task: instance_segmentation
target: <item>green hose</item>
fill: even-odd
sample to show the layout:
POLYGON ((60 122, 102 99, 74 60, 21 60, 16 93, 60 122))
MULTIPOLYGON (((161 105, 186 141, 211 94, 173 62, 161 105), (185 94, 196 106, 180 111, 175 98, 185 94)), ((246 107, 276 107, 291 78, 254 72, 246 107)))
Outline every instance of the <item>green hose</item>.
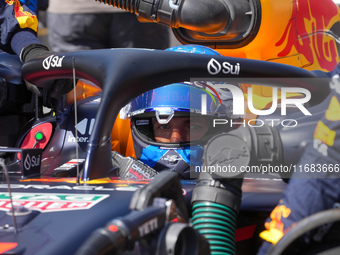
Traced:
POLYGON ((217 203, 211 202, 198 202, 193 205, 193 215, 192 219, 193 227, 201 234, 207 239, 210 245, 211 255, 227 255, 225 254, 235 255, 236 253, 235 241, 236 223, 237 215, 235 211, 226 206, 217 203))

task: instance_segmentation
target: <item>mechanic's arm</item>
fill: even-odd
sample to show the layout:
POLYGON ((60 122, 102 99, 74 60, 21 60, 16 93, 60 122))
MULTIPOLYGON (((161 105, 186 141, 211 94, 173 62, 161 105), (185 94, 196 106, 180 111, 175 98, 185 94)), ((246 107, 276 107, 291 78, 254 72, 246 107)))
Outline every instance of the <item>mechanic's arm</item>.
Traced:
POLYGON ((45 46, 41 42, 37 37, 38 20, 35 13, 30 10, 27 6, 23 5, 18 1, 0 1, 0 49, 7 52, 12 54, 14 53, 18 55, 23 62, 40 55, 48 52, 50 50, 45 46))
MULTIPOLYGON (((0 1, 0 49, 9 53, 13 54, 13 53, 17 54, 22 62, 26 62, 34 58, 48 56, 54 54, 54 52, 50 51, 47 46, 43 45, 41 41, 37 37, 38 21, 36 15, 27 6, 23 5, 18 1, 8 1, 10 2, 0 1)), ((72 90, 72 84, 70 80, 56 80, 51 90, 50 96, 54 98, 58 98, 72 90)), ((27 87, 34 93, 39 95, 39 91, 31 84, 27 87)))
MULTIPOLYGON (((258 255, 262 255, 267 254, 272 244, 276 244, 289 229, 297 222, 311 215, 321 211, 333 208, 335 203, 339 202, 340 192, 340 172, 339 174, 340 161, 339 157, 340 151, 340 64, 331 72, 327 74, 332 77, 330 85, 332 89, 327 108, 323 117, 319 120, 314 132, 314 140, 307 148, 297 165, 296 172, 294 172, 284 193, 282 198, 265 223, 266 230, 261 233, 261 236, 265 241, 259 251, 258 255)), ((317 231, 309 231, 300 242, 312 242, 321 236, 317 231)), ((298 249, 299 243, 295 243, 293 248, 298 249)), ((327 233, 326 229, 323 229, 323 233, 327 233)))

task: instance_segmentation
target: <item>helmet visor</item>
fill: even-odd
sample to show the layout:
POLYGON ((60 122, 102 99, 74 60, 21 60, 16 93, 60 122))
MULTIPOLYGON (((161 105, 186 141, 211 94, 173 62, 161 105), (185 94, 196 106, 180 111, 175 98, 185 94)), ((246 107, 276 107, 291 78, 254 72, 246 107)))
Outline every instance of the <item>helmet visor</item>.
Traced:
POLYGON ((128 115, 129 117, 149 112, 160 111, 161 114, 169 114, 170 109, 175 112, 201 113, 202 109, 202 99, 204 98, 205 105, 214 106, 210 109, 208 109, 208 114, 212 114, 215 112, 216 98, 208 94, 206 90, 194 86, 190 86, 187 84, 183 84, 179 83, 161 87, 144 93, 130 103, 129 106, 128 115))
POLYGON ((220 115, 226 115, 226 109, 230 109, 220 102, 219 93, 211 93, 203 84, 200 88, 195 84, 194 86, 184 83, 177 83, 158 88, 144 93, 131 102, 128 106, 128 116, 132 119, 133 125, 139 134, 143 134, 146 140, 152 144, 154 142, 159 144, 171 144, 176 147, 180 144, 191 142, 197 142, 207 134, 212 127, 213 118, 220 115))

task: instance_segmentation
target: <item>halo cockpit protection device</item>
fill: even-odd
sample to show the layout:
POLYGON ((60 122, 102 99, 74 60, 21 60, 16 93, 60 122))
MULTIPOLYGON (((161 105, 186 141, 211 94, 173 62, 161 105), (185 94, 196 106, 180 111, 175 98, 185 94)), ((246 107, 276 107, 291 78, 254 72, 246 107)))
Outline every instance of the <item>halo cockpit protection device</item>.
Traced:
MULTIPOLYGON (((212 116, 218 117, 222 115, 229 118, 231 110, 232 98, 229 91, 220 90, 216 91, 211 83, 207 82, 196 82, 191 83, 187 82, 170 84, 144 93, 128 104, 122 111, 130 117, 133 141, 136 155, 141 161, 158 171, 169 169, 177 172, 182 178, 186 179, 190 178, 190 173, 194 167, 202 165, 203 149, 204 144, 212 135, 209 129, 212 125, 206 125, 207 130, 202 133, 198 133, 198 126, 201 126, 199 122, 212 123, 212 116), (187 125, 190 130, 189 135, 185 138, 186 140, 164 142, 155 139, 154 128, 154 123, 168 127, 174 117, 178 117, 187 118, 187 125), (202 114, 202 101, 199 99, 203 97, 208 108, 202 114), (197 131, 199 138, 195 137, 191 131, 197 131), (195 125, 197 129, 191 129, 195 125), (196 118, 196 124, 193 118, 196 118)), ((201 54, 220 56, 219 53, 207 47, 198 45, 185 45, 173 47, 166 50, 170 51, 201 54)))

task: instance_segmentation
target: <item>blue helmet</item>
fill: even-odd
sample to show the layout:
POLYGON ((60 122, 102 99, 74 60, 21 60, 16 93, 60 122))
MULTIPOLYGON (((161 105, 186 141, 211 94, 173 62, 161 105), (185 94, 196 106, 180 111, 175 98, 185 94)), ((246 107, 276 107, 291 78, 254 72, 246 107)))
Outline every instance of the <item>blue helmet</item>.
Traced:
MULTIPOLYGON (((143 162, 158 171, 167 170, 177 171, 181 178, 187 179, 190 178, 190 172, 195 170, 195 166, 202 166, 203 147, 210 136, 210 130, 212 127, 213 116, 229 116, 231 110, 232 98, 228 92, 222 91, 217 91, 210 86, 208 82, 194 82, 194 84, 184 82, 167 85, 144 93, 135 99, 125 108, 131 121, 132 134, 136 156, 143 162), (167 127, 178 118, 181 118, 181 125, 187 121, 190 135, 186 140, 165 141, 158 139, 155 129, 155 125, 162 129, 167 127), (200 133, 199 137, 194 137, 196 129, 200 133), (202 109, 202 98, 204 98, 205 105, 202 109), (203 125, 205 130, 197 128, 202 128, 203 125)), ((221 54, 205 46, 191 45, 184 45, 167 49, 173 51, 217 55, 221 54)))

